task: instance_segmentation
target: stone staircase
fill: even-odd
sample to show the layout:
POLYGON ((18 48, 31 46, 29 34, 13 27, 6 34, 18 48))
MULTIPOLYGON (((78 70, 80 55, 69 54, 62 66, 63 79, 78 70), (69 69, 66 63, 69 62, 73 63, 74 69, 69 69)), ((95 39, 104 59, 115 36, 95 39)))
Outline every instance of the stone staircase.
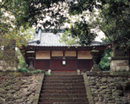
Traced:
POLYGON ((70 73, 65 73, 61 72, 63 74, 60 74, 60 72, 58 74, 54 73, 50 76, 46 76, 42 86, 41 92, 39 100, 39 104, 89 104, 88 101, 86 94, 86 93, 83 77, 82 75, 78 75, 70 73))

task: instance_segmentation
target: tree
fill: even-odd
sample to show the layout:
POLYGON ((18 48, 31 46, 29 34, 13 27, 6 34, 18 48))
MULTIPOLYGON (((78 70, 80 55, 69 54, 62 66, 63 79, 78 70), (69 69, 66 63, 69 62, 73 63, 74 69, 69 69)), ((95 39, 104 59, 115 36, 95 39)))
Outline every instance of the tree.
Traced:
POLYGON ((58 11, 63 11, 63 9, 59 9, 60 8, 61 8, 63 4, 62 1, 58 0, 36 0, 4 0, 0 1, 0 8, 1 6, 0 13, 0 59, 6 61, 6 63, 11 64, 15 59, 16 61, 16 53, 14 56, 14 53, 15 47, 21 47, 22 45, 26 45, 28 38, 30 38, 30 32, 27 31, 33 26, 31 25, 35 25, 36 26, 39 21, 49 15, 49 13, 51 13, 51 17, 55 19, 54 20, 51 24, 51 22, 47 20, 45 23, 41 23, 44 28, 46 29, 50 26, 48 25, 54 26, 59 29, 58 24, 59 26, 61 21, 62 23, 65 18, 64 18, 63 14, 61 14, 59 15, 60 12, 58 11), (53 7, 56 6, 52 4, 57 3, 59 8, 57 11, 53 12, 53 7), (12 53, 13 55, 11 55, 12 53))
POLYGON ((102 15, 101 15, 103 19, 102 24, 101 22, 100 29, 101 27, 102 31, 104 31, 106 35, 109 39, 111 42, 115 42, 120 45, 124 45, 125 47, 129 47, 130 45, 130 17, 130 1, 128 0, 113 0, 115 1, 110 0, 103 4, 102 13, 102 15))
POLYGON ((13 61, 16 61, 17 57, 15 53, 15 47, 19 47, 23 45, 23 44, 25 45, 28 39, 29 37, 30 39, 31 34, 26 30, 27 28, 26 29, 21 26, 22 27, 17 27, 16 22, 15 16, 12 13, 12 12, 6 10, 5 7, 0 6, 3 8, 1 8, 0 21, 1 21, 0 24, 0 59, 4 61, 6 61, 6 63, 11 64, 12 64, 13 61))
MULTIPOLYGON (((20 26, 22 26, 26 27, 27 23, 30 27, 31 26, 40 22, 40 24, 45 28, 43 29, 48 29, 52 28, 54 29, 58 29, 63 26, 63 23, 68 21, 67 18, 69 16, 65 15, 65 14, 76 15, 82 15, 82 17, 86 18, 86 15, 82 14, 86 11, 89 11, 92 15, 95 9, 95 8, 99 10, 101 15, 97 16, 100 17, 95 19, 99 20, 95 23, 93 21, 92 24, 94 27, 98 26, 105 34, 109 40, 110 42, 117 41, 117 42, 120 41, 119 44, 124 43, 122 44, 126 46, 124 47, 128 47, 129 45, 130 39, 129 34, 130 28, 129 30, 130 24, 129 26, 130 11, 129 13, 130 5, 130 1, 128 0, 81 0, 75 0, 73 1, 65 0, 21 0, 3 0, 1 4, 1 7, 6 9, 6 10, 11 12, 15 17, 16 19, 15 23, 19 29, 20 26), (49 16, 52 19, 47 19, 45 18, 49 16), (40 21, 40 20, 46 20, 41 22, 40 21)), ((84 22, 80 21, 78 21, 80 29, 85 27, 84 22), (84 26, 80 27, 82 23, 82 25, 84 26)), ((74 30, 76 31, 77 26, 75 26, 73 25, 70 30, 74 30)), ((83 34, 77 36, 80 37, 84 37, 86 38, 86 32, 83 36, 83 34)), ((74 24, 77 25, 77 22, 74 24)), ((87 28, 89 32, 89 28, 87 28)), ((86 23, 87 25, 89 24, 87 23, 86 23)), ((75 35, 71 34, 73 35, 72 37, 75 35)), ((81 38, 80 39, 82 42, 81 38)))
POLYGON ((86 22, 85 20, 81 21, 75 22, 68 30, 67 29, 62 38, 62 41, 66 41, 64 42, 68 41, 66 42, 70 44, 69 45, 76 43, 84 46, 86 45, 90 45, 92 41, 93 41, 96 36, 96 34, 95 33, 91 33, 90 31, 90 27, 89 26, 86 22), (72 43, 68 42, 71 41, 65 38, 69 38, 68 37, 72 37, 72 39, 76 40, 72 42, 74 43, 70 42, 72 43), (65 37, 66 35, 67 37, 65 37))

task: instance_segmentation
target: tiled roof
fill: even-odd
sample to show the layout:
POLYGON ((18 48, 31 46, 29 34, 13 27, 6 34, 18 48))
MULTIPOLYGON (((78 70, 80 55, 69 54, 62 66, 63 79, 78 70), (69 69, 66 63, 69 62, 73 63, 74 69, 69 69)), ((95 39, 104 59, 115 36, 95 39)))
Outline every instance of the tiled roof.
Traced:
MULTIPOLYGON (((63 33, 63 31, 59 32, 60 33, 55 34, 51 32, 46 32, 41 30, 37 30, 39 31, 36 31, 35 35, 32 41, 28 42, 28 45, 31 46, 82 46, 80 44, 74 45, 68 45, 63 42, 60 41, 61 37, 63 33)), ((93 41, 91 45, 93 46, 96 45, 97 46, 98 45, 102 45, 102 43, 100 42, 94 41, 94 43, 93 41)))

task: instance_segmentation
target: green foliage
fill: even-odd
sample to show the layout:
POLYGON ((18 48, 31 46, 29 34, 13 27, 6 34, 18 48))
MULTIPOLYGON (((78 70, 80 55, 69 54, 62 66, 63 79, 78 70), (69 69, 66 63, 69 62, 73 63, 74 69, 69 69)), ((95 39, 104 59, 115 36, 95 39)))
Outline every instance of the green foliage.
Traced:
MULTIPOLYGON (((18 57, 20 64, 23 62, 21 61, 25 59, 22 59, 22 55, 19 53, 21 52, 15 51, 16 46, 17 47, 22 47, 20 46, 25 45, 25 47, 28 40, 31 36, 33 33, 32 31, 34 30, 31 28, 30 28, 26 30, 22 28, 19 30, 19 31, 15 29, 11 31, 5 32, 6 33, 1 32, 0 37, 3 37, 1 38, 0 39, 2 39, 0 42, 0 48, 1 46, 0 53, 0 59, 4 60, 5 61, 9 64, 12 63, 12 62, 17 60, 18 57), (7 52, 6 50, 7 47, 7 52), (3 47, 5 48, 2 48, 3 47)), ((5 30, 0 29, 3 31, 5 30)))
POLYGON ((26 62, 25 62, 24 58, 21 58, 21 55, 18 59, 19 62, 18 65, 19 68, 26 68, 27 66, 26 62))
POLYGON ((80 21, 73 23, 75 24, 70 27, 72 28, 70 28, 64 33, 64 37, 62 37, 62 40, 69 44, 77 44, 78 43, 84 46, 89 45, 90 45, 92 41, 93 41, 96 36, 96 34, 90 32, 90 28, 84 19, 82 20, 84 21, 80 21), (73 39, 70 38, 71 36, 72 38, 73 39), (70 39, 72 40, 69 40, 70 39))
POLYGON ((84 10, 85 11, 90 10, 88 11, 92 12, 94 8, 94 5, 98 6, 100 5, 96 4, 96 0, 81 0, 79 1, 76 2, 78 3, 72 2, 70 7, 69 12, 71 15, 82 14, 84 10))
POLYGON ((18 61, 18 69, 26 69, 27 67, 27 65, 22 54, 19 49, 17 49, 16 54, 18 61))
POLYGON ((29 72, 29 70, 25 68, 20 68, 19 67, 18 72, 27 73, 29 72))
MULTIPOLYGON (((94 14, 94 12, 95 8, 101 11, 101 13, 99 13, 99 18, 97 19, 101 21, 99 22, 98 20, 97 24, 91 24, 95 27, 98 26, 105 34, 109 40, 110 42, 117 41, 117 43, 125 45, 126 47, 130 46, 130 1, 128 0, 77 0, 77 2, 73 2, 66 1, 67 5, 66 7, 63 2, 66 0, 3 0, 0 4, 1 9, 0 10, 0 39, 6 39, 3 41, 7 41, 15 38, 16 41, 23 43, 25 42, 26 38, 24 40, 24 36, 20 35, 21 28, 22 26, 25 30, 29 27, 33 25, 36 25, 38 20, 43 20, 50 13, 49 17, 51 17, 51 21, 47 20, 46 22, 40 24, 46 29, 50 28, 52 27, 56 29, 60 28, 64 22, 66 22, 67 18, 64 14, 64 10, 69 10, 66 12, 72 15, 82 15, 81 18, 88 18, 86 17, 88 16, 84 15, 84 12, 88 11, 92 14, 94 14), (3 14, 7 12, 16 18, 10 23, 6 21, 9 20, 9 17, 3 17, 3 14), (14 27, 13 29, 12 22, 15 27, 15 30, 14 27)), ((73 42, 68 41, 68 45, 74 43, 74 40, 78 38, 79 43, 85 45, 90 44, 91 42, 95 37, 95 35, 90 32, 90 28, 86 22, 81 19, 80 21, 74 23, 71 27, 65 34, 70 35, 74 38, 73 42)), ((94 16, 91 18, 95 18, 94 16)))
POLYGON ((42 70, 39 69, 39 70, 30 71, 27 73, 31 74, 35 74, 42 73, 44 71, 42 70))
POLYGON ((112 49, 108 48, 109 49, 106 49, 103 55, 99 64, 99 68, 104 71, 106 71, 110 70, 110 61, 112 54, 112 49))
POLYGON ((46 71, 45 75, 51 75, 51 73, 47 72, 46 71))
MULTIPOLYGON (((39 15, 38 14, 40 13, 40 9, 35 7, 35 5, 38 1, 36 1, 36 2, 33 0, 26 0, 28 1, 24 0, 2 0, 2 2, 0 6, 6 10, 6 11, 10 11, 12 15, 14 15, 16 19, 16 23, 17 27, 20 27, 22 24, 22 26, 26 26, 26 23, 27 25, 29 21, 29 25, 32 25, 35 21, 36 23, 36 18, 35 14, 39 15)), ((41 0, 39 1, 40 3, 41 0)))
POLYGON ((102 38, 102 42, 105 44, 111 44, 111 41, 106 37, 107 38, 102 38))
POLYGON ((34 74, 43 73, 43 70, 38 69, 40 70, 29 71, 27 68, 20 68, 16 71, 23 73, 34 74))
POLYGON ((115 42, 116 41, 119 45, 124 44, 126 47, 130 45, 129 43, 130 39, 130 27, 129 29, 130 25, 130 1, 128 0, 116 0, 112 1, 108 1, 103 5, 102 14, 103 22, 102 20, 101 28, 105 33, 110 40, 115 42))
POLYGON ((106 36, 109 41, 107 42, 116 42, 121 45, 124 45, 126 47, 130 47, 130 14, 130 1, 128 0, 97 0, 99 1, 93 0, 81 0, 83 1, 79 1, 76 3, 72 3, 69 11, 71 15, 74 15, 79 14, 83 16, 83 12, 88 10, 90 12, 93 14, 94 8, 95 8, 101 11, 100 14, 97 19, 97 24, 91 24, 97 26, 104 32, 106 36))
POLYGON ((65 31, 60 40, 60 42, 64 42, 65 44, 69 46, 73 45, 77 45, 78 43, 77 39, 78 41, 78 37, 72 37, 70 31, 68 30, 66 31, 65 31))
MULTIPOLYGON (((59 29, 62 25, 67 19, 67 18, 63 13, 67 10, 69 9, 69 13, 73 15, 78 14, 82 14, 82 11, 88 10, 88 8, 91 12, 93 8, 94 3, 95 5, 95 0, 83 0, 77 3, 73 2, 66 1, 66 5, 64 5, 65 1, 66 0, 3 0, 1 4, 0 5, 4 10, 3 13, 6 12, 8 12, 15 17, 15 21, 14 19, 13 23, 17 28, 15 34, 18 34, 18 37, 20 34, 18 33, 22 26, 25 29, 35 24, 36 25, 38 20, 43 20, 48 14, 52 14, 48 16, 55 20, 49 21, 47 21, 43 23, 42 24, 45 29, 47 29, 50 27, 52 27, 56 29, 59 29), (70 8, 68 7, 69 5, 70 7, 70 8), (57 8, 59 9, 54 9, 57 8), (55 4, 56 2, 56 6, 55 4)), ((79 43, 83 45, 87 45, 91 43, 91 42, 95 37, 96 36, 92 33, 90 33, 90 29, 85 21, 77 21, 79 22, 75 22, 73 26, 67 32, 72 34, 72 37, 78 37, 79 41, 79 43)), ((19 41, 22 42, 26 42, 24 41, 19 41)), ((73 43, 68 42, 71 44, 73 43)), ((5 31, 7 30, 3 30, 5 31)), ((3 32, 5 33, 7 32, 3 32)), ((8 36, 10 36, 9 34, 8 36)), ((20 37, 22 37, 21 35, 20 37)), ((10 34, 10 31, 9 32, 10 34)), ((17 42, 17 39, 16 40, 17 42)))

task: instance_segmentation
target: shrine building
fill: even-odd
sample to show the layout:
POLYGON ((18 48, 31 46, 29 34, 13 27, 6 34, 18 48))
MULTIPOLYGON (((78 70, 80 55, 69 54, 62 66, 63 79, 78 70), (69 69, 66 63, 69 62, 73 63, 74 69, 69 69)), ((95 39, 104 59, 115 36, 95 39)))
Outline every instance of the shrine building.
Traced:
POLYGON ((91 45, 87 46, 82 46, 78 44, 76 45, 67 45, 63 42, 61 42, 59 41, 64 31, 61 31, 56 34, 55 34, 52 32, 46 32, 43 30, 40 29, 36 31, 34 35, 34 39, 32 41, 28 42, 28 44, 25 48, 25 46, 21 49, 22 53, 24 53, 25 60, 28 65, 28 66, 32 66, 35 69, 39 69, 46 70, 51 69, 52 71, 55 70, 74 70, 72 71, 79 69, 79 70, 83 70, 90 71, 92 66, 93 66, 93 62, 91 52, 91 50, 94 48, 100 51, 98 57, 99 55, 98 61, 100 61, 102 55, 107 46, 108 45, 103 45, 102 43, 97 41, 93 41, 91 45))

